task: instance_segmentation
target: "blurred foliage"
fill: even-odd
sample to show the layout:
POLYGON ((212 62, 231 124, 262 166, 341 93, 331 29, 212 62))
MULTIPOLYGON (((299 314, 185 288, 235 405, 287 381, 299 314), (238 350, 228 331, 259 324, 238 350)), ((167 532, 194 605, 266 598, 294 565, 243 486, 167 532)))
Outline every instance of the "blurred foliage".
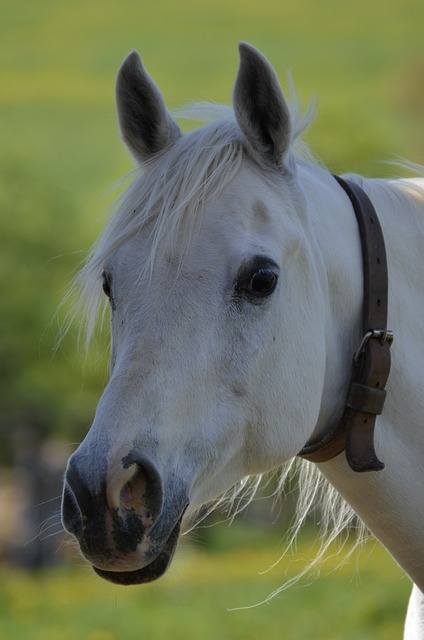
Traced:
POLYGON ((379 545, 368 543, 343 566, 338 568, 339 559, 332 548, 318 580, 303 580, 267 603, 255 607, 288 580, 296 576, 315 551, 307 538, 300 541, 295 555, 282 558, 273 569, 282 551, 281 540, 259 537, 256 545, 239 543, 236 549, 209 552, 183 544, 167 575, 153 586, 139 587, 117 587, 102 581, 87 567, 57 569, 36 574, 25 574, 3 568, 0 583, 0 638, 20 640, 119 640, 135 640, 146 637, 159 640, 171 637, 176 640, 206 640, 218 638, 225 640, 276 640, 283 637, 292 640, 397 640, 401 637, 407 596, 411 585, 379 545))
MULTIPOLYGON (((70 418, 75 427, 80 419, 86 421, 87 411, 81 416, 83 401, 81 393, 81 362, 72 352, 75 348, 75 336, 70 336, 61 344, 58 354, 54 357, 55 343, 59 340, 61 331, 57 315, 60 299, 65 293, 65 283, 75 266, 74 248, 80 243, 73 194, 64 193, 49 181, 48 176, 35 175, 31 167, 10 155, 7 159, 3 157, 0 163, 0 206, 2 231, 0 243, 0 266, 4 290, 0 300, 0 315, 2 322, 2 337, 0 341, 0 428, 8 435, 18 427, 31 425, 40 438, 69 429, 70 418), (70 397, 78 409, 72 409, 69 404, 70 397)), ((7 446, 1 449, 2 461, 11 453, 7 446)))

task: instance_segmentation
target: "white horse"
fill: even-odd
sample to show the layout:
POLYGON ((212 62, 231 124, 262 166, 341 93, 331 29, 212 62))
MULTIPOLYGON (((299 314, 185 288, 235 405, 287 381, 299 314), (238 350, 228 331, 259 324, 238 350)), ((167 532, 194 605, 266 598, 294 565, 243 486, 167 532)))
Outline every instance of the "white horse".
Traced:
MULTIPOLYGON (((158 578, 167 569, 178 540, 182 520, 244 478, 265 472, 324 444, 344 413, 354 352, 362 359, 364 290, 363 253, 351 200, 333 175, 300 152, 295 140, 311 119, 288 106, 272 67, 255 48, 241 43, 239 71, 234 90, 233 110, 220 108, 221 119, 185 135, 167 111, 161 95, 134 51, 125 59, 117 78, 117 104, 121 133, 140 168, 78 279, 89 306, 89 332, 101 302, 101 287, 110 300, 112 321, 111 375, 86 438, 68 461, 63 498, 63 524, 77 538, 82 552, 100 576, 120 584, 144 583, 158 578)), ((387 253, 389 290, 388 325, 395 335, 385 406, 363 448, 370 467, 379 472, 357 473, 342 452, 346 442, 316 464, 301 460, 308 500, 316 493, 318 475, 328 487, 336 528, 350 518, 334 498, 335 489, 402 567, 414 584, 405 633, 407 638, 424 638, 424 468, 423 401, 424 367, 423 317, 424 311, 424 180, 373 180, 350 176, 369 196, 381 221, 387 253)), ((368 327, 379 331, 368 342, 387 351, 387 327, 368 327)), ((366 404, 376 395, 365 383, 366 404)))

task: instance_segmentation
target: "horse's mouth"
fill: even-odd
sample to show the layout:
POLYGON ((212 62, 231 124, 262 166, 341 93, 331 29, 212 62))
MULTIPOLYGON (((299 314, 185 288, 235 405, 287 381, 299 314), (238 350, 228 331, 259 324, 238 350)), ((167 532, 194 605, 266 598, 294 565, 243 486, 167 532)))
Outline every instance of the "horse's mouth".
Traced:
POLYGON ((153 581, 159 578, 164 574, 170 563, 172 556, 169 555, 163 552, 150 564, 140 569, 133 571, 123 571, 125 572, 103 570, 93 566, 94 571, 101 577, 113 583, 123 585, 132 585, 145 584, 153 581))
POLYGON ((101 569, 93 565, 94 571, 101 577, 115 584, 124 585, 132 585, 145 584, 156 580, 164 574, 169 566, 175 551, 179 537, 181 523, 180 519, 160 552, 153 561, 141 568, 131 571, 114 571, 101 569))

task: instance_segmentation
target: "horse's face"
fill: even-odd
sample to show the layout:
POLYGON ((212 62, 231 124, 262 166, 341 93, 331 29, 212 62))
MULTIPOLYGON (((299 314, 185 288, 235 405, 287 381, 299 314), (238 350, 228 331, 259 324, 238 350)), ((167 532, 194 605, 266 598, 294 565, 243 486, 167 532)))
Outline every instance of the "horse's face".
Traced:
MULTIPOLYGON (((110 381, 99 403, 90 432, 68 463, 62 512, 65 527, 78 538, 82 552, 103 577, 125 584, 151 581, 164 572, 173 554, 184 513, 213 498, 247 475, 267 470, 298 453, 311 433, 319 412, 324 362, 323 349, 316 335, 321 332, 319 287, 305 236, 305 210, 289 171, 277 173, 275 142, 263 131, 263 148, 251 136, 247 138, 253 155, 264 156, 274 174, 274 186, 250 159, 244 159, 241 168, 216 197, 205 200, 202 216, 183 250, 178 242, 156 251, 153 271, 143 270, 152 249, 148 225, 109 254, 104 266, 104 288, 111 301, 113 345, 110 381)), ((137 137, 126 127, 125 106, 120 105, 121 127, 135 154, 144 158, 147 144, 167 130, 167 144, 179 145, 178 132, 163 113, 156 136, 144 134, 137 137)), ((122 82, 132 74, 150 83, 132 58, 121 69, 121 103, 125 97, 122 82)), ((289 138, 287 112, 283 112, 278 138, 282 146, 277 155, 282 158, 289 138)), ((250 136, 245 124, 247 106, 241 114, 242 98, 235 97, 235 106, 245 136, 250 136)), ((244 65, 264 65, 264 60, 246 48, 244 65)), ((149 83, 150 99, 155 101, 155 114, 161 107, 149 83)), ((244 81, 242 64, 238 84, 244 81)))

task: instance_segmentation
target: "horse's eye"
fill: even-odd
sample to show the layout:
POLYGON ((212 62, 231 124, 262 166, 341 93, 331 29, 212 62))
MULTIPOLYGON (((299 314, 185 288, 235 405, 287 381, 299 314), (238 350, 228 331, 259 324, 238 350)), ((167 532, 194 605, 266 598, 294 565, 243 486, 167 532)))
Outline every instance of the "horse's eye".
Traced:
POLYGON ((107 271, 103 270, 102 275, 102 287, 105 294, 108 298, 111 298, 111 293, 110 278, 106 272, 107 271))
POLYGON ((272 260, 262 256, 258 256, 249 261, 245 261, 240 267, 237 279, 235 283, 235 292, 239 295, 241 294, 251 302, 261 302, 273 293, 278 283, 279 269, 278 265, 272 260))
POLYGON ((275 289, 278 279, 278 274, 272 268, 263 268, 256 271, 252 276, 246 288, 247 293, 259 297, 265 297, 271 294, 275 289))

